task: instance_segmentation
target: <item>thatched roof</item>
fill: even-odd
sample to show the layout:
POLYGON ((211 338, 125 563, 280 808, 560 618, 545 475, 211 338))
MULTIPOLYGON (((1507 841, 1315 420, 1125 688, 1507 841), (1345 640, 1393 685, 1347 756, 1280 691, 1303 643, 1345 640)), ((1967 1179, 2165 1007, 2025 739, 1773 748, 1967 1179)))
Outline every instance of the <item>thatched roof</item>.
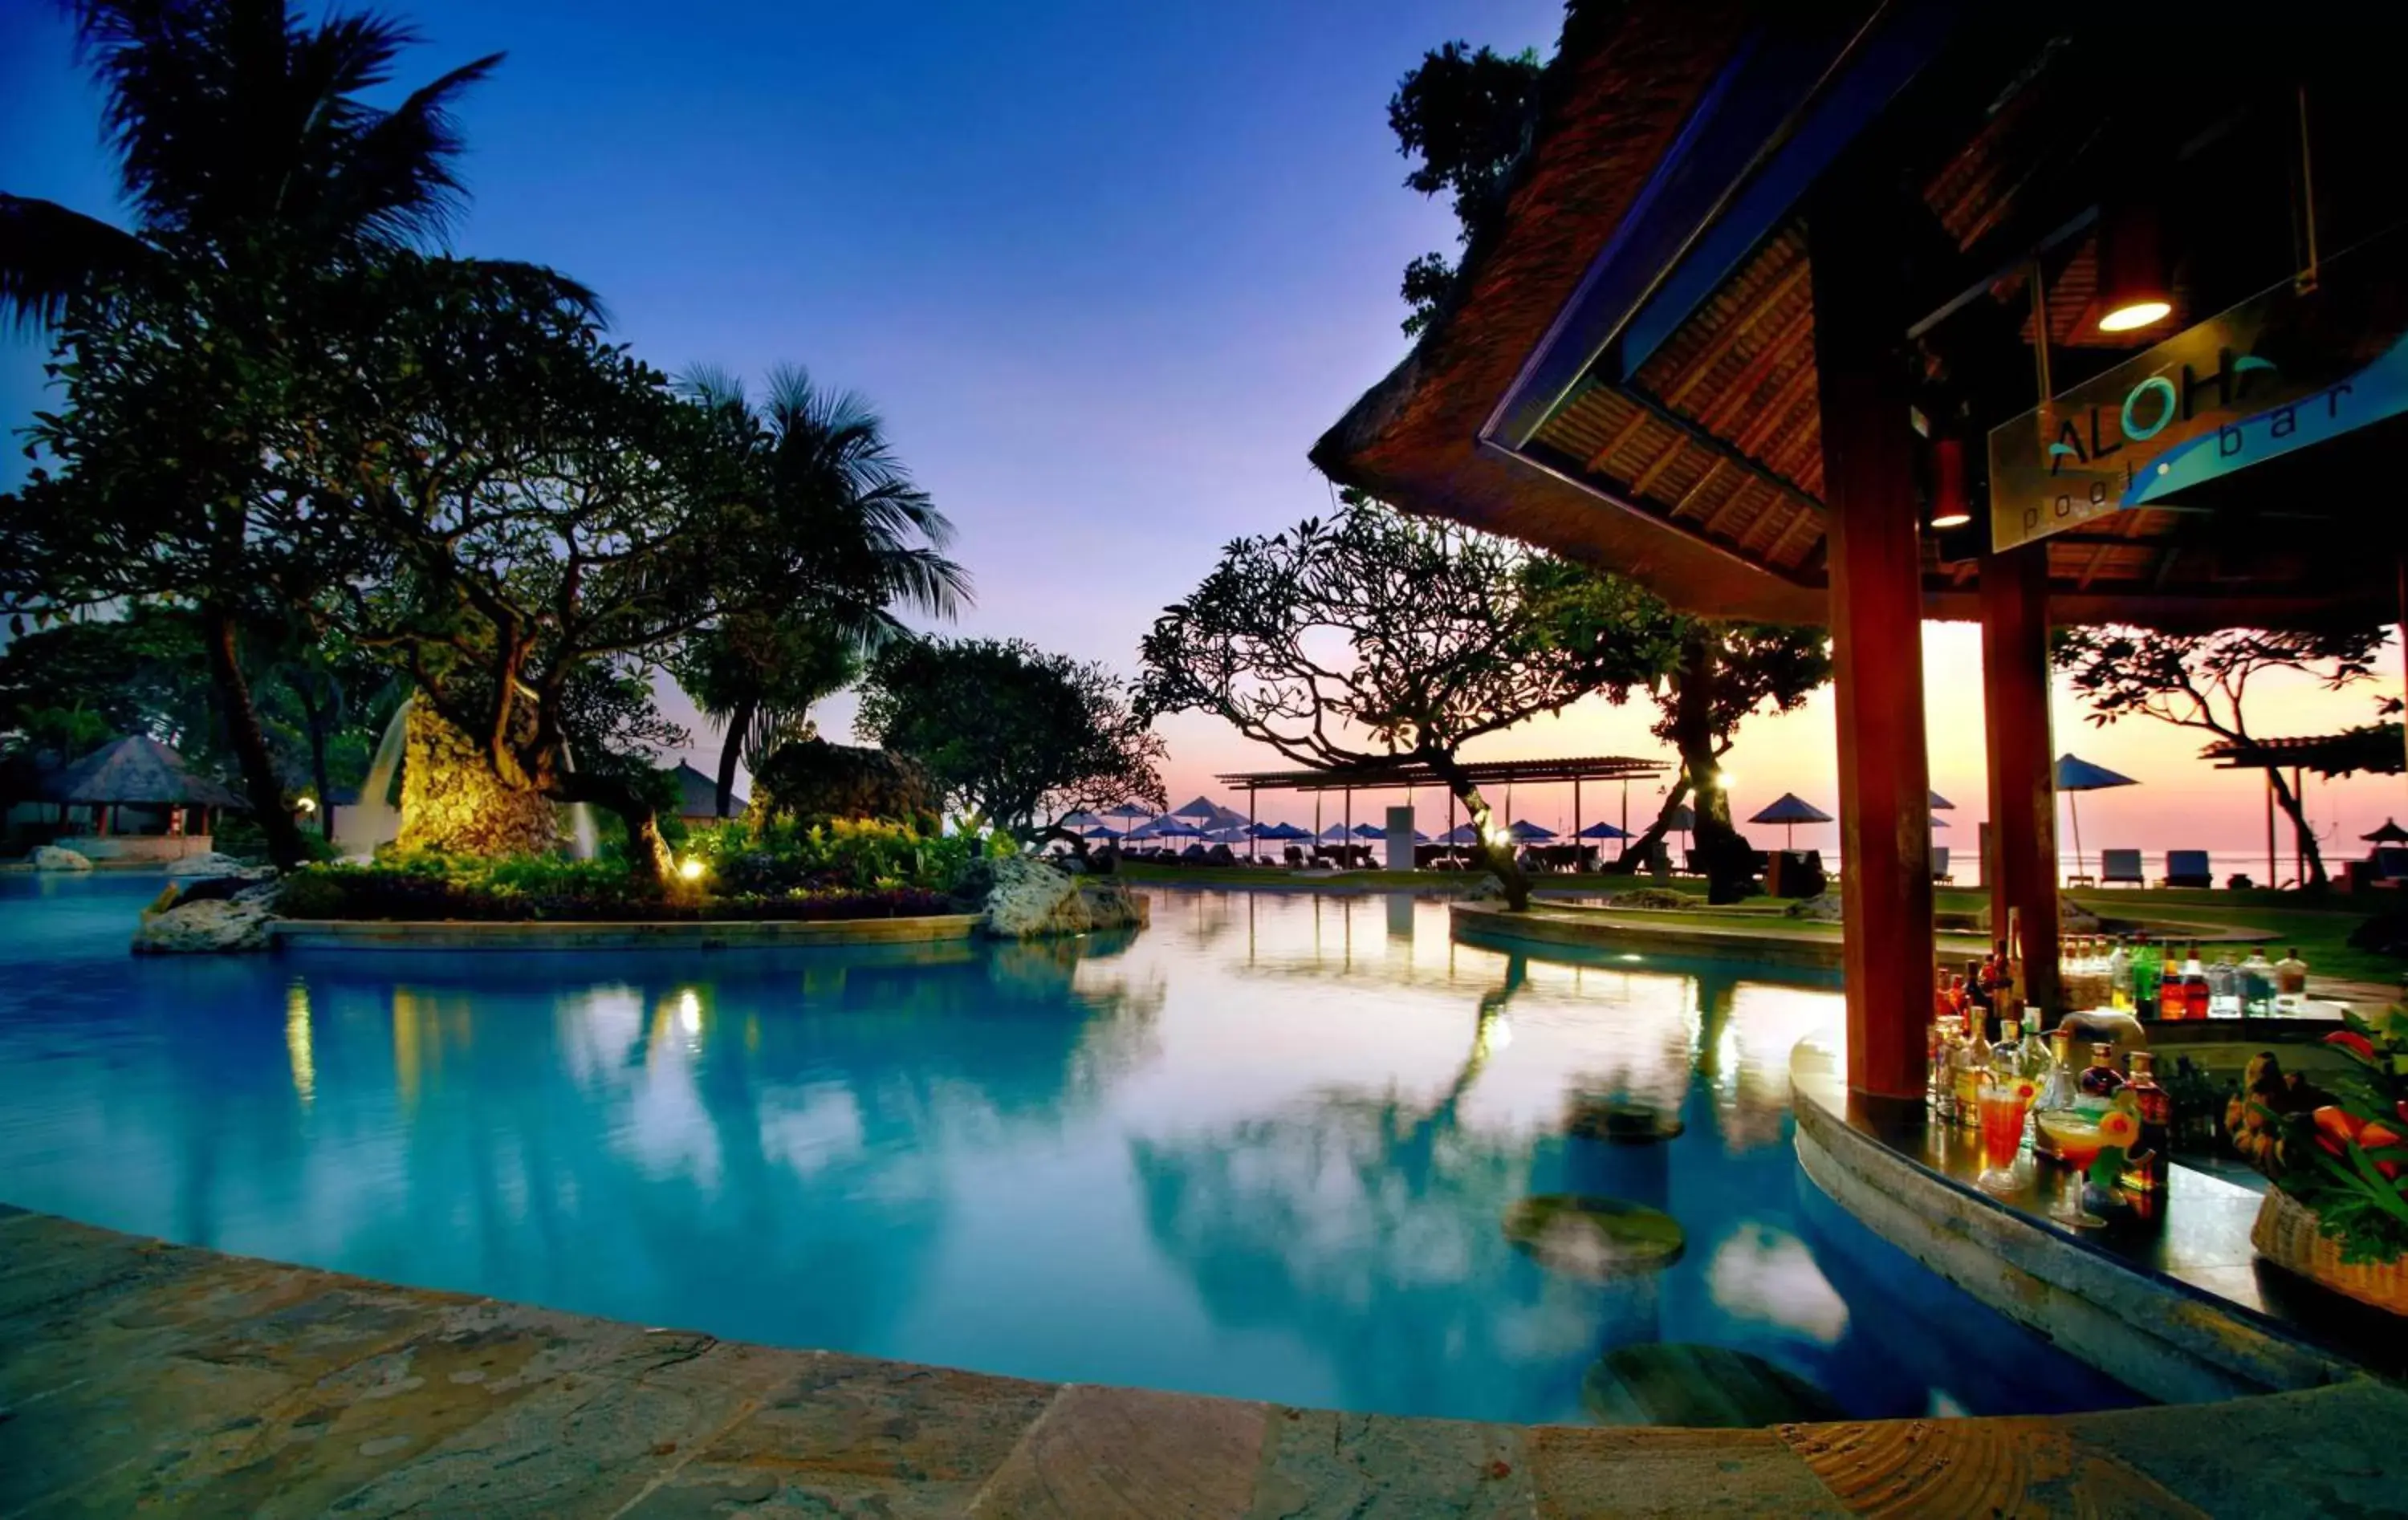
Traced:
POLYGON ((1628 573, 1685 604, 1774 621, 1819 622, 1824 597, 1695 538, 1667 531, 1647 514, 1620 510, 1478 440, 1487 418, 1580 284, 1603 242, 1627 213, 1745 30, 1743 7, 1704 0, 1632 0, 1605 22, 1568 33, 1548 78, 1543 117, 1496 227, 1467 254, 1465 274, 1446 310, 1400 366, 1365 395, 1312 450, 1312 460, 1333 479, 1409 509, 1443 515, 1628 573))
POLYGON ((116 740, 47 779, 45 790, 48 800, 83 804, 124 804, 164 806, 203 806, 244 810, 250 806, 241 796, 218 782, 194 773, 178 752, 150 737, 136 735, 116 740))
MULTIPOLYGON (((678 816, 689 818, 717 816, 717 779, 681 761, 669 773, 679 784, 680 795, 676 811, 678 816)), ((740 815, 749 805, 745 797, 739 794, 731 798, 731 811, 740 815)))

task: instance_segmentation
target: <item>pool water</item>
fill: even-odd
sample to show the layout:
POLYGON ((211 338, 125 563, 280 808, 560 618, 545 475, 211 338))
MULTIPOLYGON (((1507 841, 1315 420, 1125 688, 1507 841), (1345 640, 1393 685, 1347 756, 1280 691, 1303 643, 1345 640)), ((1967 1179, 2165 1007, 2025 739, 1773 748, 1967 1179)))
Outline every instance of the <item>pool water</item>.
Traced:
POLYGON ((1608 1350, 1661 1340, 1747 1351, 1818 1385, 1855 1415, 2062 1411, 2138 1400, 1920 1269, 1824 1199, 1795 1164, 1785 1071, 1794 1042, 1840 1020, 1829 979, 1733 963, 1529 956, 1450 939, 1445 904, 1409 897, 1156 891, 1149 931, 1054 943, 672 954, 338 954, 134 959, 125 939, 158 879, 0 877, 0 1200, 183 1242, 629 1320, 1037 1378, 1125 1384, 1371 1412, 1519 1421, 1583 1421, 1582 1375, 1608 1350), (1599 1284, 1553 1273, 1506 1240, 1499 1220, 1526 1195, 1600 1194, 1667 1210, 1686 1228, 1685 1252, 1664 1270, 1599 1284), (1563 1135, 1568 1101, 1601 1094, 1678 1113, 1687 1132, 1661 1145, 1618 1146, 1563 1135))

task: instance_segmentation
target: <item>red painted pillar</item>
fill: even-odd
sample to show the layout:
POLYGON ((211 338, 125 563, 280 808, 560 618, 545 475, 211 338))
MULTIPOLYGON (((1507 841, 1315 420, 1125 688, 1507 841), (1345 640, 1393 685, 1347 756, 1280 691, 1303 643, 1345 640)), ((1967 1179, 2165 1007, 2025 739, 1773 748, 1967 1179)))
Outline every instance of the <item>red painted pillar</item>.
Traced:
POLYGON ((2020 918, 2028 1000, 2052 1013, 2062 1013, 2059 979, 2058 891, 2048 652, 2046 545, 2037 544, 1983 558, 1980 574, 1989 806, 1996 869, 1989 887, 1994 939, 2004 938, 2012 909, 2020 918))
POLYGON ((1843 886, 1848 1084, 1865 1097, 1921 1101, 1927 1083, 1926 1029, 1930 1014, 1935 961, 1921 638, 1923 597, 1919 509, 1896 251, 1883 203, 1845 193, 1823 197, 1809 219, 1835 678, 1843 886))

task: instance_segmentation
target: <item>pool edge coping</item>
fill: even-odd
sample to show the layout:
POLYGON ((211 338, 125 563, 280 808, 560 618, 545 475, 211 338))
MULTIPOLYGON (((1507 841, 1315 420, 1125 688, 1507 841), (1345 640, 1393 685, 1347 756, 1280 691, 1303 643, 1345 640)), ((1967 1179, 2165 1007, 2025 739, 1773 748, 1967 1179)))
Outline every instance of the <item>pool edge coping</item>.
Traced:
POLYGON ((270 921, 268 931, 275 949, 301 951, 393 950, 502 951, 713 950, 950 941, 973 938, 980 921, 976 913, 833 920, 603 921, 318 920, 280 918, 270 921))

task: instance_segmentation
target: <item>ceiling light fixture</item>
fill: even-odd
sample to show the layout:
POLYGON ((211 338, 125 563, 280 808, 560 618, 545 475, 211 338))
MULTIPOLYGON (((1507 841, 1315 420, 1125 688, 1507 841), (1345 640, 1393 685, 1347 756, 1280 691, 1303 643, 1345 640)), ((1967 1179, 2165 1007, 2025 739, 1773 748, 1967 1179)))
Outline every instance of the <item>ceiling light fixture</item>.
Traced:
POLYGON ((1963 442, 1956 438, 1942 438, 1934 442, 1934 486, 1930 524, 1935 530, 1954 529, 1971 524, 1973 517, 1966 487, 1963 442))
POLYGON ((2148 327, 2167 318, 2172 311, 2172 291, 2163 256, 2158 219, 2153 207, 2128 204, 2102 213, 2098 247, 2100 318, 2098 327, 2104 333, 2125 333, 2148 327))

